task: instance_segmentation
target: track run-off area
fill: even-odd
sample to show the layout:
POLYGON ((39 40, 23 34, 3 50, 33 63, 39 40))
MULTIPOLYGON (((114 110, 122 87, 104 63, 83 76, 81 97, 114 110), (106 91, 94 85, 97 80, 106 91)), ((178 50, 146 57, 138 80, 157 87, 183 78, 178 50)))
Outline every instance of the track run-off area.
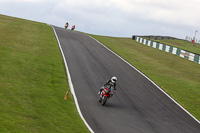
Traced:
POLYGON ((200 123, 190 114, 170 97, 160 88, 143 74, 121 58, 94 39, 87 35, 86 34, 57 27, 53 27, 56 36, 62 53, 63 51, 63 57, 66 62, 68 74, 68 79, 71 83, 70 87, 73 87, 72 93, 73 93, 75 102, 80 115, 91 132, 100 133, 120 133, 124 132, 129 133, 200 133, 200 123), (101 105, 98 100, 99 98, 98 94, 99 89, 110 77, 115 76, 118 78, 117 85, 117 89, 112 98, 109 99, 105 106, 101 105))

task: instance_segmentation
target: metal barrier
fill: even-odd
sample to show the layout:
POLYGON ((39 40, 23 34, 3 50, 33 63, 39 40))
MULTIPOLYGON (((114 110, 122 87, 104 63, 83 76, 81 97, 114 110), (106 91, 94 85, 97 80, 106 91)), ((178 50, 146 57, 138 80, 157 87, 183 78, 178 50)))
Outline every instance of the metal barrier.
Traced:
POLYGON ((136 40, 136 37, 140 37, 149 39, 158 40, 171 39, 182 40, 184 39, 181 39, 169 36, 159 36, 149 35, 145 36, 133 35, 132 38, 134 40, 136 40))

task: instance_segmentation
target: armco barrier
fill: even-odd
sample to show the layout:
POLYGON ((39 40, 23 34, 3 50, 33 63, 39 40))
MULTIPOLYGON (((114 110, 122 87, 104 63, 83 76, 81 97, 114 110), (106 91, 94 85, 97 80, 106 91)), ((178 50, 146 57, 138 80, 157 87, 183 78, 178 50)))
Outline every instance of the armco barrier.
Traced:
POLYGON ((142 38, 142 37, 133 36, 133 40, 135 40, 140 43, 156 48, 160 50, 164 50, 163 51, 171 53, 179 56, 183 58, 187 59, 191 61, 193 61, 199 64, 200 64, 200 55, 192 53, 189 52, 175 47, 164 44, 157 42, 142 38))
POLYGON ((158 36, 150 35, 146 36, 148 35, 143 36, 137 35, 133 35, 132 38, 134 41, 135 39, 133 38, 137 37, 146 38, 156 40, 162 40, 171 39, 182 40, 184 39, 181 39, 169 36, 158 36))

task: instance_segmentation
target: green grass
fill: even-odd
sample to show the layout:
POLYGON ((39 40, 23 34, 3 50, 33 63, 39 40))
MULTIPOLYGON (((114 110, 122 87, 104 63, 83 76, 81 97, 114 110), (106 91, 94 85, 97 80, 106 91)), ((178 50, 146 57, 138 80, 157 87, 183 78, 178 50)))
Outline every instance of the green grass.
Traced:
POLYGON ((130 63, 141 71, 150 78, 163 89, 187 110, 199 120, 200 120, 200 65, 194 62, 181 58, 180 57, 145 45, 138 43, 130 38, 120 38, 100 36, 94 35, 90 35, 111 49, 119 55, 130 63))
POLYGON ((165 39, 167 40, 153 40, 164 44, 165 44, 173 46, 184 50, 189 51, 193 53, 199 54, 200 56, 200 44, 194 43, 196 44, 192 45, 191 42, 180 40, 168 39, 170 40, 165 39))
POLYGON ((69 88, 65 72, 63 61, 52 28, 46 24, 0 15, 0 88, 0 132, 42 132, 68 132, 72 133, 89 132, 80 117, 77 111, 71 93, 68 100, 64 100, 64 96, 69 88))

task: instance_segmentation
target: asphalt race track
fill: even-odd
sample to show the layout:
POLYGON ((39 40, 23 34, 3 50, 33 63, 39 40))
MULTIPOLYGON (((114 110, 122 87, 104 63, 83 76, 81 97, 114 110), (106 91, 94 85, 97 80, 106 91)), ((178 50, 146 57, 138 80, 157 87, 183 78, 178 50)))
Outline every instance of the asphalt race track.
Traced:
POLYGON ((200 133, 200 124, 161 91, 150 81, 118 57, 112 53, 89 36, 79 32, 67 30, 63 28, 54 27, 58 36, 59 40, 67 62, 74 88, 82 114, 85 119, 95 133, 200 133), (112 98, 109 99, 108 103, 104 106, 101 105, 98 100, 99 98, 97 94, 100 88, 110 77, 115 76, 118 78, 117 85, 117 90, 112 98))

